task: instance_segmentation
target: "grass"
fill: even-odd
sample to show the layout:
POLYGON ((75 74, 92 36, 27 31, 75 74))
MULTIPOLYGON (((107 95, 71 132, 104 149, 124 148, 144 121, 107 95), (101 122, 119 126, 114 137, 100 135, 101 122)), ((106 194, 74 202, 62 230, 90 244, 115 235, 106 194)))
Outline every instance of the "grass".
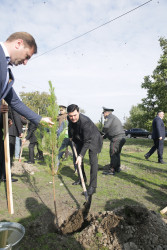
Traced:
MULTIPOLYGON (((113 209, 126 204, 136 204, 144 206, 159 213, 161 209, 167 206, 167 164, 157 164, 157 154, 156 152, 151 156, 149 160, 145 160, 144 155, 152 146, 152 140, 146 139, 137 139, 127 139, 126 143, 122 149, 121 160, 122 171, 114 176, 106 176, 102 174, 105 165, 109 164, 110 160, 109 153, 109 141, 105 140, 104 142, 102 151, 99 155, 99 160, 98 183, 97 193, 93 195, 91 208, 91 212, 98 212, 113 209)), ((43 165, 36 164, 38 170, 33 176, 26 172, 21 176, 17 176, 19 180, 18 182, 13 184, 13 192, 15 215, 9 215, 8 213, 6 204, 5 187, 1 182, 0 187, 0 197, 1 201, 0 212, 0 221, 14 221, 19 222, 26 227, 31 222, 44 215, 47 210, 54 212, 52 188, 51 181, 52 183, 52 178, 50 170, 45 164, 43 165)), ((74 186, 70 184, 78 178, 74 173, 72 157, 67 160, 62 162, 59 175, 55 177, 56 179, 56 196, 58 203, 57 205, 59 209, 60 200, 62 208, 64 207, 65 211, 71 208, 75 208, 78 209, 84 202, 84 198, 81 194, 82 190, 81 186, 74 186)), ((39 249, 52 249, 48 242, 56 241, 60 249, 82 249, 77 243, 74 236, 66 237, 63 238, 64 241, 63 246, 60 239, 54 234, 46 234, 35 239, 41 243, 39 249)), ((90 170, 88 154, 85 155, 85 170, 89 181, 89 174, 90 170)), ((164 161, 167 162, 167 141, 165 141, 164 152, 164 161)), ((28 153, 28 149, 24 147, 23 156, 27 159, 28 153)), ((23 237, 23 245, 26 240, 28 236, 23 237)), ((167 219, 167 214, 163 216, 167 219)))

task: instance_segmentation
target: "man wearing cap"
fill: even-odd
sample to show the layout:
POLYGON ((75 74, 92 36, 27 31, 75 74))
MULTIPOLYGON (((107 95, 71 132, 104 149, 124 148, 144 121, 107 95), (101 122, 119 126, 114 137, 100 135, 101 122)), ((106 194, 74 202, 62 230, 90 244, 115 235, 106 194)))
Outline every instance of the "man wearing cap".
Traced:
POLYGON ((65 158, 68 154, 68 146, 70 146, 72 150, 73 154, 73 157, 74 167, 76 171, 76 167, 75 163, 76 159, 75 158, 75 153, 74 155, 72 144, 68 136, 68 124, 66 106, 62 105, 59 105, 60 112, 58 118, 59 124, 59 128, 57 132, 58 136, 58 138, 63 131, 64 137, 64 138, 61 145, 59 149, 58 158, 58 165, 59 167, 60 160, 65 152, 65 158))
POLYGON ((65 151, 64 150, 65 148, 66 150, 69 144, 68 131, 67 121, 67 117, 66 106, 62 105, 59 105, 59 108, 60 112, 58 118, 59 123, 58 136, 58 138, 63 131, 64 133, 64 138, 61 146, 59 150, 58 159, 59 160, 61 159, 65 151))
POLYGON ((125 134, 121 121, 114 115, 111 113, 115 110, 113 109, 103 107, 103 113, 105 120, 103 129, 102 131, 104 140, 106 138, 108 138, 110 141, 110 167, 108 171, 104 171, 103 174, 108 175, 114 175, 115 173, 120 171, 120 155, 122 148, 126 141, 125 138, 125 134))

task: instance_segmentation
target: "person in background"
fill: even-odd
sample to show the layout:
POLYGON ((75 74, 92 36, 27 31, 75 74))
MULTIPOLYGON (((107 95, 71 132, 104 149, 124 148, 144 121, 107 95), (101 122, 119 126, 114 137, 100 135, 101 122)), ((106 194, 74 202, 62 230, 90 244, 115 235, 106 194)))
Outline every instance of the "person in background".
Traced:
POLYGON ((58 119, 59 123, 58 136, 59 137, 62 132, 64 137, 64 138, 61 145, 59 149, 58 160, 58 165, 59 167, 60 160, 63 156, 65 154, 66 159, 68 155, 68 146, 70 146, 72 150, 73 156, 73 158, 74 168, 76 172, 76 167, 77 169, 75 162, 76 160, 72 145, 71 141, 68 136, 68 128, 67 113, 66 106, 62 105, 59 105, 60 111, 58 119))
POLYGON ((152 138, 154 142, 154 143, 153 147, 149 150, 149 152, 144 155, 145 159, 148 159, 157 149, 158 159, 158 163, 162 164, 166 164, 163 160, 163 150, 164 146, 165 132, 165 128, 163 120, 164 116, 164 112, 163 111, 159 111, 158 110, 157 115, 153 120, 152 125, 152 138))
POLYGON ((28 126, 27 135, 22 141, 23 145, 28 139, 30 143, 29 144, 29 160, 24 162, 29 164, 33 164, 35 163, 34 154, 34 147, 37 146, 38 154, 38 160, 44 161, 43 152, 39 147, 38 143, 37 138, 35 135, 35 132, 37 128, 37 126, 31 122, 29 122, 28 126))
POLYGON ((110 166, 108 170, 103 172, 103 174, 108 175, 113 175, 116 173, 114 172, 119 172, 120 170, 121 163, 120 156, 122 148, 126 141, 125 136, 125 134, 121 121, 114 115, 111 113, 115 110, 113 109, 103 107, 103 113, 105 121, 104 120, 104 125, 102 131, 104 140, 106 138, 108 138, 110 141, 110 166))
MULTIPOLYGON (((22 142, 21 138, 23 137, 17 137, 16 135, 15 148, 15 158, 17 161, 20 157, 20 154, 22 142)), ((22 116, 20 116, 22 124, 22 129, 23 131, 23 126, 26 125, 27 125, 27 119, 22 116)), ((24 136, 24 133, 23 134, 24 136)))
POLYGON ((11 108, 9 106, 9 110, 8 117, 12 120, 12 124, 9 128, 9 138, 10 150, 10 154, 11 166, 12 168, 14 154, 15 150, 15 148, 16 136, 22 138, 23 133, 22 128, 21 116, 15 111, 11 108))

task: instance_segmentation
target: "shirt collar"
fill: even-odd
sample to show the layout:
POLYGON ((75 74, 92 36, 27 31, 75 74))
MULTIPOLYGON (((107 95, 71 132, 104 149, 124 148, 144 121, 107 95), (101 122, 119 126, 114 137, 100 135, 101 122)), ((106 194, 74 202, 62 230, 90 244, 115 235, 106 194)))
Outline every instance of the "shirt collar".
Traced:
POLYGON ((10 57, 6 47, 5 46, 3 42, 0 42, 0 46, 1 45, 4 52, 5 56, 7 60, 7 63, 11 62, 10 61, 10 57))

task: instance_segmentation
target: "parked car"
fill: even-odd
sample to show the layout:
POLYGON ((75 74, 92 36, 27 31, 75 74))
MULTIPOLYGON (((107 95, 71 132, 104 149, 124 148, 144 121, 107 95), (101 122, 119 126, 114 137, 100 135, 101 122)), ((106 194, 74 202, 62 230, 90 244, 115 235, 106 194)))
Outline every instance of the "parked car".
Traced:
POLYGON ((145 137, 151 139, 152 137, 150 132, 144 129, 138 128, 133 128, 129 130, 124 131, 126 132, 125 133, 128 138, 135 137, 133 138, 140 137, 145 137))

